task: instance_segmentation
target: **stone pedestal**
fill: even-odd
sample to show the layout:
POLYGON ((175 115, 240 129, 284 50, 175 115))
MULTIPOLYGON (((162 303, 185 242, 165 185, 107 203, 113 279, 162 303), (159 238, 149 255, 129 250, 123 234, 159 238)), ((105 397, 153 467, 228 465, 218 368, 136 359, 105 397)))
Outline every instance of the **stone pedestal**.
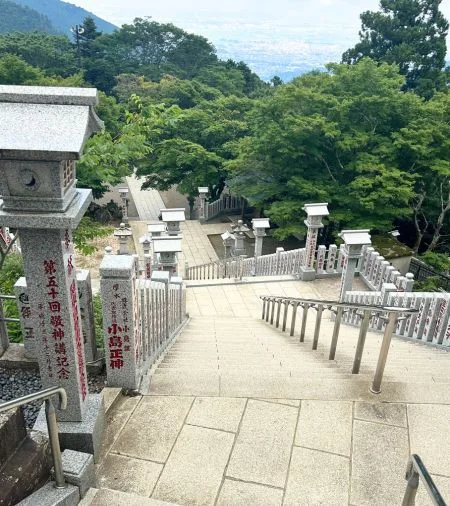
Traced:
POLYGON ((303 209, 307 214, 307 218, 304 222, 307 227, 307 235, 305 249, 304 262, 300 269, 300 278, 304 281, 310 281, 315 279, 316 273, 314 266, 319 229, 323 228, 322 218, 329 215, 327 203, 319 203, 315 204, 305 204, 303 209))
POLYGON ((346 292, 351 290, 358 262, 361 258, 363 245, 371 244, 371 239, 369 234, 369 230, 344 230, 338 235, 344 239, 344 251, 346 260, 342 268, 342 272, 339 301, 343 303, 346 292))

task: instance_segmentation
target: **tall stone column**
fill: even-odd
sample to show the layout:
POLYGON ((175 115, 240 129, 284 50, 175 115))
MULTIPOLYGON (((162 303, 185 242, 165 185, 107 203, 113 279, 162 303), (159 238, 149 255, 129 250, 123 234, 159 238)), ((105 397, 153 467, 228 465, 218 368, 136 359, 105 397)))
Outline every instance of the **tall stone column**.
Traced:
POLYGON ((304 222, 307 227, 307 235, 306 240, 304 262, 300 269, 300 278, 305 281, 310 281, 315 279, 316 272, 314 266, 315 257, 316 253, 318 236, 319 229, 323 228, 322 218, 329 215, 328 204, 326 203, 316 203, 314 204, 305 204, 303 209, 307 214, 307 218, 304 222))
POLYGON ((358 262, 361 257, 363 245, 371 245, 371 239, 368 230, 344 230, 339 235, 344 241, 344 255, 346 259, 342 268, 340 292, 339 301, 344 301, 345 293, 351 290, 358 262))
MULTIPOLYGON (((36 332, 36 347, 41 379, 44 388, 58 385, 66 389, 68 400, 67 410, 57 411, 61 443, 67 448, 86 451, 97 454, 104 422, 104 411, 101 396, 88 395, 88 389, 82 327, 77 287, 75 258, 71 232, 79 223, 92 199, 92 190, 76 189, 76 162, 80 157, 85 143, 90 134, 101 129, 102 124, 92 109, 98 102, 96 89, 0 86, 0 122, 2 129, 0 140, 0 192, 3 197, 3 206, 0 211, 0 224, 19 229, 33 327, 36 332)), ((45 415, 42 409, 35 424, 35 429, 46 431, 45 415)))
POLYGON ((207 219, 206 206, 206 198, 209 191, 208 187, 198 187, 198 189, 200 200, 200 206, 199 219, 201 222, 206 220, 207 219))
POLYGON ((262 255, 263 238, 266 236, 266 229, 270 229, 270 221, 266 218, 253 218, 252 223, 253 230, 255 237, 255 250, 254 255, 256 258, 262 255))

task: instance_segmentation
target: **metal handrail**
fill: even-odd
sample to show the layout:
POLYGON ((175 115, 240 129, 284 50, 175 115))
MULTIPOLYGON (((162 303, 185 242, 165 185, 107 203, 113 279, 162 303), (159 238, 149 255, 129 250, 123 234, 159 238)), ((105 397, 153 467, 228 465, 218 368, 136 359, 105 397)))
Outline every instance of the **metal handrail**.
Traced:
POLYGON ((62 489, 67 487, 64 477, 62 464, 62 460, 58 434, 58 429, 56 419, 56 412, 51 399, 52 396, 58 394, 59 396, 59 404, 58 409, 66 410, 67 404, 67 395, 65 389, 61 387, 52 387, 9 401, 0 404, 0 413, 16 408, 33 401, 41 400, 45 400, 45 410, 49 439, 55 473, 55 488, 62 489))
POLYGON ((325 309, 332 311, 336 315, 328 360, 334 360, 342 317, 345 311, 351 309, 359 311, 357 314, 362 317, 362 321, 351 374, 359 374, 366 336, 369 326, 370 318, 381 313, 387 313, 387 322, 378 359, 376 370, 370 391, 376 394, 381 393, 381 384, 389 350, 393 332, 400 314, 405 318, 417 313, 418 309, 389 306, 353 303, 281 296, 265 295, 259 297, 263 300, 262 319, 274 325, 275 313, 275 306, 278 305, 275 326, 279 327, 281 312, 281 305, 285 304, 282 331, 286 330, 288 311, 289 306, 293 306, 290 332, 290 336, 294 336, 297 311, 298 307, 303 307, 302 322, 300 336, 300 342, 304 342, 308 310, 314 308, 317 312, 312 349, 317 350, 322 316, 325 309))
POLYGON ((447 506, 446 503, 430 475, 426 467, 419 456, 415 454, 412 454, 408 462, 406 473, 407 486, 403 500, 402 506, 414 506, 415 500, 420 478, 432 502, 436 506, 447 506))

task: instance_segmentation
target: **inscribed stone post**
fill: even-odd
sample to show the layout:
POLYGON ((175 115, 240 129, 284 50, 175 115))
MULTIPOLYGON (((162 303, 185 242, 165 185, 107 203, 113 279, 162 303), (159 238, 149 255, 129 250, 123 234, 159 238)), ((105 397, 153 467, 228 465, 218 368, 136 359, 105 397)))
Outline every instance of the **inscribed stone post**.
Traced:
POLYGON ((328 256, 326 266, 326 272, 330 274, 335 272, 335 266, 337 254, 337 246, 333 244, 329 246, 328 256))
POLYGON ((200 199, 200 203, 199 220, 201 221, 205 221, 208 217, 207 218, 206 201, 206 197, 209 191, 208 187, 198 187, 198 190, 200 199))
POLYGON ((319 229, 323 228, 322 218, 329 215, 327 203, 320 203, 316 204, 305 204, 303 209, 307 214, 307 218, 304 222, 307 227, 307 233, 304 262, 300 269, 300 275, 302 280, 307 281, 312 281, 315 277, 315 272, 314 265, 319 229))
POLYGON ((100 266, 101 290, 103 305, 103 322, 105 341, 104 345, 105 351, 108 385, 112 387, 123 387, 131 389, 139 389, 140 379, 140 366, 142 358, 141 340, 139 333, 139 322, 138 303, 136 295, 136 280, 134 258, 129 255, 121 255, 117 256, 105 255, 100 266))
POLYGON ((89 270, 83 269, 77 269, 76 277, 77 281, 78 292, 82 332, 84 345, 85 357, 87 362, 94 362, 97 358, 97 349, 95 335, 94 308, 90 273, 89 270))
POLYGON ((81 319, 78 302, 72 235, 70 230, 51 230, 27 229, 25 233, 21 233, 21 243, 30 301, 33 312, 34 325, 40 337, 38 349, 38 358, 41 378, 44 388, 58 384, 66 389, 68 396, 68 408, 59 413, 59 421, 82 421, 88 391, 84 347, 81 326, 81 319))
POLYGON ((24 348, 24 356, 29 359, 33 359, 37 358, 36 341, 36 330, 33 325, 32 312, 30 303, 28 290, 25 277, 20 277, 14 285, 14 291, 16 299, 23 338, 24 348))

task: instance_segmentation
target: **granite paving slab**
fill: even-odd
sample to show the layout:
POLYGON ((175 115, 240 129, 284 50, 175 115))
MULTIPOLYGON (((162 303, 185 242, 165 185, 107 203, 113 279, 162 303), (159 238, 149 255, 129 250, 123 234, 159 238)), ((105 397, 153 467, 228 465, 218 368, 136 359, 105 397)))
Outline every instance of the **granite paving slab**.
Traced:
POLYGON ((217 506, 281 506, 283 497, 283 490, 272 488, 266 486, 227 479, 225 479, 218 498, 217 506))

